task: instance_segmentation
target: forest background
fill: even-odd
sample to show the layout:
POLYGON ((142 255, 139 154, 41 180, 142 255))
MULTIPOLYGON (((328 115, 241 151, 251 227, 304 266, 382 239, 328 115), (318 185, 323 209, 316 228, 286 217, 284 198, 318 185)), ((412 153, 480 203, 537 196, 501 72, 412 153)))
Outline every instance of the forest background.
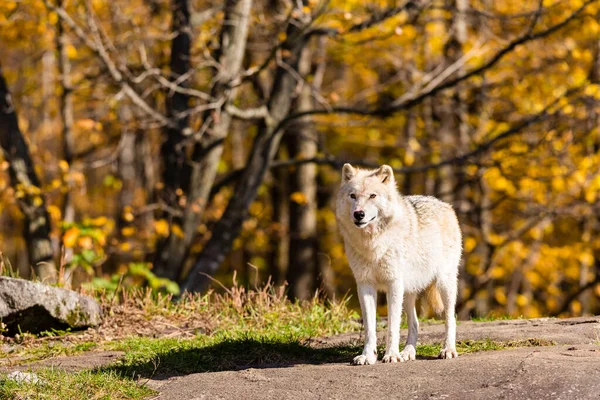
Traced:
POLYGON ((600 1, 499 1, 483 0, 341 1, 229 0, 221 3, 198 0, 4 0, 0 6, 0 268, 74 288, 84 285, 100 288, 143 285, 168 292, 203 291, 216 280, 227 286, 234 280, 250 287, 287 282, 291 298, 340 298, 355 287, 335 224, 334 203, 342 163, 371 167, 386 163, 395 168, 401 193, 435 195, 455 205, 464 233, 464 255, 460 271, 459 318, 494 315, 537 317, 544 315, 574 316, 600 313, 600 225, 598 220, 600 189, 600 1))

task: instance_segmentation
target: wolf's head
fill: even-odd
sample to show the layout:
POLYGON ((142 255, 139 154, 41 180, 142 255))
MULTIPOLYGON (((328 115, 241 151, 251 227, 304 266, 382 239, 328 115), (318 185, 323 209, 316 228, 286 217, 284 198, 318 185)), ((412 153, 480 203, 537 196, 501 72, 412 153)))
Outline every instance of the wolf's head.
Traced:
POLYGON ((394 216, 397 209, 396 205, 399 194, 397 190, 392 168, 386 164, 375 170, 362 170, 353 168, 350 164, 344 164, 342 171, 342 181, 337 200, 337 217, 344 222, 350 220, 357 229, 363 229, 378 224, 389 222, 394 216))

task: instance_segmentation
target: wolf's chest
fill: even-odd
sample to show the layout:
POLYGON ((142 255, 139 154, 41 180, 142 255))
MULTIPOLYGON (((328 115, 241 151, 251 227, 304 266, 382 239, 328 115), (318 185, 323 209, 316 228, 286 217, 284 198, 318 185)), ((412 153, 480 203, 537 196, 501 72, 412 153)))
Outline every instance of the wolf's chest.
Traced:
POLYGON ((368 244, 367 246, 347 246, 346 250, 350 266, 357 281, 376 283, 385 283, 397 278, 400 271, 400 266, 403 262, 404 258, 400 247, 387 245, 368 244))

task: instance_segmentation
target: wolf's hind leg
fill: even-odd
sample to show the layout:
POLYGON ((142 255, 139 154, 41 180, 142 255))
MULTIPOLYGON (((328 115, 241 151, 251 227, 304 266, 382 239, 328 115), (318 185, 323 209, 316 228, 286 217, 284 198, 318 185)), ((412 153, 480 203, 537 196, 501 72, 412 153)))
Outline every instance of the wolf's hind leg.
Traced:
POLYGON ((419 325, 417 316, 415 303, 416 303, 416 294, 407 294, 405 297, 405 308, 407 316, 408 334, 405 346, 400 355, 403 361, 416 360, 416 347, 419 325))
POLYGON ((364 365, 375 364, 377 360, 377 348, 376 325, 376 305, 377 295, 376 288, 372 285, 364 283, 358 283, 358 294, 361 307, 362 316, 365 333, 365 343, 363 351, 361 355, 356 356, 353 360, 353 365, 364 365))
POLYGON ((439 358, 448 359, 457 358, 458 356, 455 343, 456 339, 456 326, 455 309, 457 294, 457 287, 458 283, 456 277, 451 277, 447 279, 438 279, 437 287, 440 292, 444 306, 445 325, 446 335, 444 347, 439 354, 439 358))

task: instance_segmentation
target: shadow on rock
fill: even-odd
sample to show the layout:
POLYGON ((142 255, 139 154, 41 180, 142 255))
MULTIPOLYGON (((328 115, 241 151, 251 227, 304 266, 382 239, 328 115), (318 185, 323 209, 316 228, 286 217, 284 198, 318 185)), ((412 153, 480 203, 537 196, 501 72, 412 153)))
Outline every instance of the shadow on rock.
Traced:
MULTIPOLYGON (((264 341, 253 339, 231 340, 208 346, 183 349, 179 348, 160 352, 150 359, 133 363, 125 361, 106 367, 98 368, 97 372, 116 372, 124 376, 138 376, 146 378, 165 379, 169 377, 201 372, 237 371, 252 368, 283 368, 301 364, 321 364, 336 363, 349 364, 352 359, 362 351, 362 346, 353 344, 344 344, 331 347, 323 347, 317 348, 298 342, 284 343, 276 341, 264 341)), ((437 357, 419 355, 417 359, 437 359, 437 357)), ((383 356, 380 348, 379 360, 383 356)))
POLYGON ((131 364, 125 362, 95 370, 104 372, 113 371, 125 376, 138 375, 144 377, 157 376, 165 379, 171 376, 200 372, 235 371, 250 368, 279 368, 302 364, 347 363, 362 350, 359 346, 345 345, 328 348, 314 348, 298 342, 286 343, 245 339, 227 341, 211 346, 183 349, 179 348, 159 353, 152 359, 131 364))

